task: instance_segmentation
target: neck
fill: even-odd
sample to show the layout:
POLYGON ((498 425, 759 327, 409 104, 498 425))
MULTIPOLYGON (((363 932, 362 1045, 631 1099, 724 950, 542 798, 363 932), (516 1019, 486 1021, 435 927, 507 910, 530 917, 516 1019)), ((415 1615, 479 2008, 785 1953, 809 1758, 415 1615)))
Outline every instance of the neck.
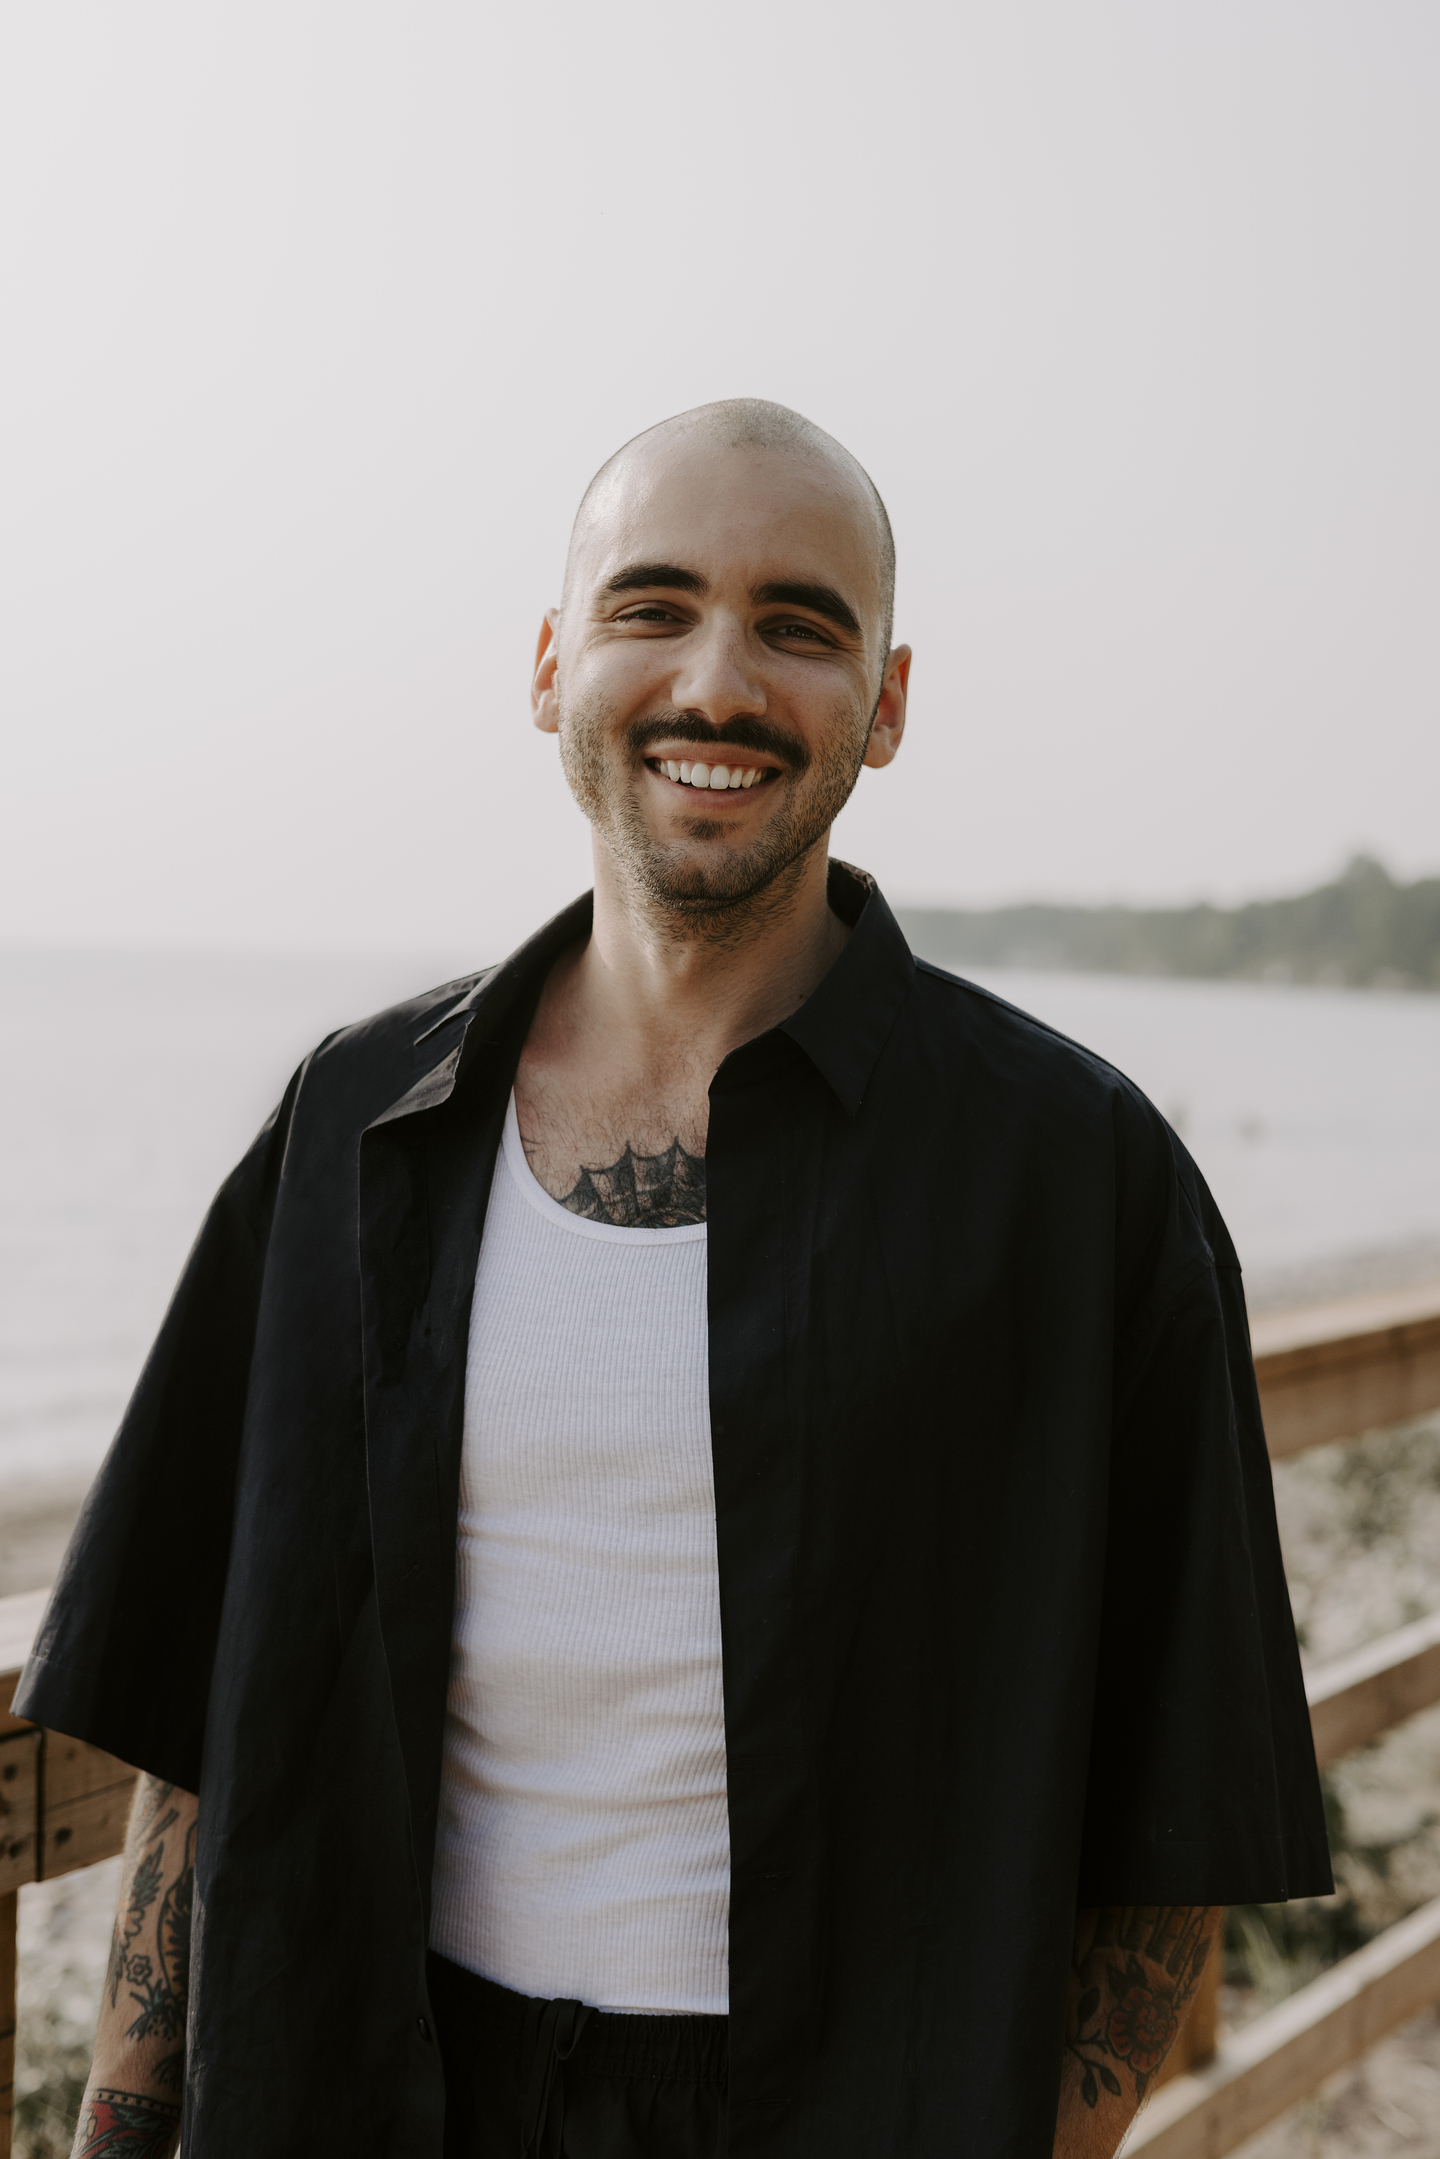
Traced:
POLYGON ((637 889, 597 837, 593 937, 574 963, 572 990, 592 1021, 618 1030, 658 1063, 702 1061, 712 1072, 731 1050, 783 1021, 811 994, 843 948, 850 932, 828 906, 828 833, 771 885, 740 906, 707 916, 674 912, 637 889))

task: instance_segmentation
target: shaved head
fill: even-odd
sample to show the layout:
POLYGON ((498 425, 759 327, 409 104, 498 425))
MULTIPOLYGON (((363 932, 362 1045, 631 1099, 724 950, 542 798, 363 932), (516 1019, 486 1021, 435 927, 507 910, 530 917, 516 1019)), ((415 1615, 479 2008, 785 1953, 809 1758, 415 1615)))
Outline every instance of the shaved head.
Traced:
POLYGON ((790 455, 832 475, 842 492, 854 497, 873 526, 881 617, 880 652, 888 653, 893 629, 895 550, 891 526, 880 492, 853 454, 815 423, 791 409, 764 399, 738 398, 709 403, 657 423, 622 446, 598 470, 582 497, 572 532, 566 568, 565 596, 568 600, 575 563, 594 527, 617 507, 630 478, 629 467, 668 447, 700 443, 723 450, 790 455))

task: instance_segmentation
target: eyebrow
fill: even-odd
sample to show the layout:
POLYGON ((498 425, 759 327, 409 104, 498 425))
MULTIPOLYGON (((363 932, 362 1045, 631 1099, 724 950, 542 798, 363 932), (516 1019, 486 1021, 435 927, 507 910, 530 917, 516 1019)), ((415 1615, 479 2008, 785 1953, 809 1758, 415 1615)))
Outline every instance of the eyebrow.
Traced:
POLYGON ((823 617, 857 637, 863 637, 861 625, 849 605, 835 589, 824 584, 790 580, 779 580, 765 583, 752 589, 751 599, 757 604, 779 603, 800 606, 823 617))
POLYGON ((621 594, 630 591, 660 587, 683 591, 698 597, 703 595, 709 590, 708 581, 696 573, 672 564, 658 563, 637 563, 625 567, 607 581, 602 589, 608 594, 621 594))
MULTIPOLYGON (((848 603, 832 586, 800 580, 771 580, 752 588, 751 597, 756 605, 775 604, 801 606, 819 615, 858 638, 863 638, 862 626, 848 603)), ((609 596, 640 590, 666 588, 702 598, 710 589, 708 580, 695 572, 670 563, 641 562, 625 566, 600 588, 609 596)))

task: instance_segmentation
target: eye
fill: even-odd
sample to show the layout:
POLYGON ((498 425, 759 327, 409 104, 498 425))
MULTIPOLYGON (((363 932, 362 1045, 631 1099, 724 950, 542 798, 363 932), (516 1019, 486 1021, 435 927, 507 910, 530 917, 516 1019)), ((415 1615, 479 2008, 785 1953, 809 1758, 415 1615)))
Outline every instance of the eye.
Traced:
POLYGON ((640 622, 673 623, 680 619, 674 612, 657 603, 648 603, 642 606, 630 609, 614 618, 620 622, 640 622))
POLYGON ((791 641, 813 643, 829 648, 833 642, 812 624, 801 621, 789 621, 770 625, 770 633, 791 641))

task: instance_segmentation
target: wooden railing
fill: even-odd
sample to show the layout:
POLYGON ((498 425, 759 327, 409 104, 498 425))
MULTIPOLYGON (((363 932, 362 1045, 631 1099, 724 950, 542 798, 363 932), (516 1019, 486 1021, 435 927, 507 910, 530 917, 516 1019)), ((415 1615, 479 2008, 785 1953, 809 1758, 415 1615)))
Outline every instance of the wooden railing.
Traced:
MULTIPOLYGON (((1325 2080, 1440 1996, 1440 1902, 1438 1897, 1229 2038, 1217 2030, 1219 1957, 1212 1957, 1206 1999, 1198 2001, 1175 2054, 1183 2060, 1143 2110, 1124 2146, 1126 2157, 1143 2151, 1149 2159, 1221 2159, 1325 2080)), ((1270 1454, 1277 1459, 1440 1408, 1440 1284, 1409 1293, 1361 1298, 1257 1321, 1252 1325, 1252 1345, 1270 1454)), ((1323 1768, 1440 1700, 1440 1612, 1308 1673, 1306 1685, 1317 1757, 1323 1768)))
MULTIPOLYGON (((1126 2155, 1144 2151, 1150 2159, 1219 2159, 1440 1994, 1440 1903, 1438 1897, 1230 2039, 1217 2034, 1218 1952, 1160 2087, 1125 2142, 1126 2155)), ((0 2159, 10 2155, 16 2025, 16 1927, 19 1888, 111 1857, 121 1850, 136 1772, 103 1752, 14 1718, 9 1705, 48 1593, 41 1591, 0 1600, 0 2159)), ((1440 1291, 1440 1285, 1399 1297, 1369 1298, 1255 1323, 1253 1345, 1270 1452, 1277 1457, 1440 1408, 1440 1291)), ((1440 1699, 1440 1617, 1437 1612, 1309 1675, 1306 1683, 1317 1754, 1323 1767, 1440 1699)))
POLYGON ((1270 1456, 1276 1460, 1320 1444, 1399 1423, 1440 1405, 1440 1283, 1407 1292, 1371 1295, 1260 1319, 1252 1324, 1252 1343, 1270 1456))
POLYGON ((40 1591, 0 1600, 0 2159, 9 2159, 13 2118, 16 2027, 16 1946, 19 1888, 110 1858, 122 1848, 136 1771, 100 1750, 37 1727, 12 1715, 11 1701, 48 1593, 40 1591))

